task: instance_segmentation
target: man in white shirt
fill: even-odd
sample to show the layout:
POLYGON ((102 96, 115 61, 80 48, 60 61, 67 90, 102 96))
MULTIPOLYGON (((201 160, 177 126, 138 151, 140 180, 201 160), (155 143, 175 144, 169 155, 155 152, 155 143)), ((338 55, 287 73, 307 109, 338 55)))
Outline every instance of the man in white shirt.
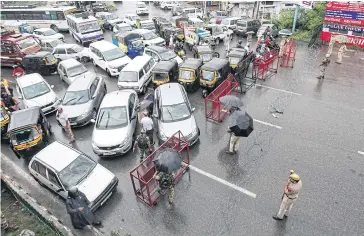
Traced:
POLYGON ((148 112, 144 110, 142 119, 140 121, 142 128, 143 129, 146 131, 147 136, 148 136, 150 141, 153 146, 154 143, 153 139, 154 133, 154 125, 153 120, 149 117, 148 116, 148 112))
POLYGON ((63 128, 67 133, 70 140, 70 144, 74 142, 75 142, 75 140, 71 127, 70 122, 69 122, 67 114, 64 112, 62 107, 59 107, 57 111, 56 118, 59 123, 60 123, 63 128))

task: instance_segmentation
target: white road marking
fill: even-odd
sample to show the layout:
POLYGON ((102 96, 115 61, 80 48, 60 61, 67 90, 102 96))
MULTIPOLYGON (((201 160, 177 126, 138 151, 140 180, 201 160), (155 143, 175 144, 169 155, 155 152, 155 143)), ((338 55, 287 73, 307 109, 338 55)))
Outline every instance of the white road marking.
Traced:
POLYGON ((273 125, 273 124, 258 120, 254 119, 253 120, 255 121, 262 124, 269 126, 274 127, 278 129, 282 129, 282 127, 275 125, 273 125))
POLYGON ((253 198, 256 198, 256 194, 253 193, 247 190, 229 182, 211 174, 204 171, 198 168, 191 165, 189 165, 189 167, 190 169, 195 171, 205 176, 223 184, 236 190, 249 196, 253 198))
POLYGON ((364 152, 360 151, 358 151, 359 154, 364 155, 364 152))
POLYGON ((278 91, 287 93, 295 95, 302 96, 302 94, 297 93, 285 90, 278 89, 276 88, 263 85, 259 84, 255 84, 255 86, 257 86, 270 89, 278 91))

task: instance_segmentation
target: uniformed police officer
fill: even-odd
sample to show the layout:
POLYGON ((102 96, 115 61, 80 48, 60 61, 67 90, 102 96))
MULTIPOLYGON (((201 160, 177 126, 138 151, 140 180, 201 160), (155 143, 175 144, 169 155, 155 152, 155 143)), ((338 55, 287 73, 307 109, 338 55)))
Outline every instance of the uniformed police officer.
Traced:
POLYGON ((343 43, 341 47, 339 49, 338 54, 338 58, 336 62, 337 64, 341 64, 342 62, 342 58, 345 53, 347 50, 346 43, 343 43))
POLYGON ((324 79, 326 69, 330 63, 329 54, 326 54, 321 63, 319 66, 320 70, 320 75, 316 78, 320 79, 324 79))
POLYGON ((297 199, 300 192, 302 188, 302 181, 301 181, 299 176, 295 172, 291 170, 291 174, 290 174, 288 182, 284 189, 284 193, 282 199, 282 200, 278 214, 272 217, 276 220, 282 220, 285 215, 287 218, 292 208, 293 204, 297 199))
POLYGON ((160 194, 164 195, 166 189, 169 189, 169 194, 168 198, 169 200, 169 204, 173 204, 174 198, 174 178, 172 173, 167 173, 156 171, 152 178, 156 179, 159 183, 160 190, 160 194))
POLYGON ((137 145, 139 149, 140 161, 141 161, 146 157, 149 155, 152 150, 152 146, 150 141, 147 135, 146 136, 146 132, 143 128, 140 133, 137 137, 134 144, 133 148, 133 152, 135 152, 136 148, 137 145))

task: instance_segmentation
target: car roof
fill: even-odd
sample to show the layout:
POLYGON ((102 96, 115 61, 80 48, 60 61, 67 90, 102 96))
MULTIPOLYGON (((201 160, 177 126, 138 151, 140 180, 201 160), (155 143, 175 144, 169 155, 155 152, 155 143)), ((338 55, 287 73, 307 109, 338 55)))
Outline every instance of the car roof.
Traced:
POLYGON ((77 45, 78 44, 65 44, 63 43, 58 45, 54 48, 71 48, 77 45))
POLYGON ((107 93, 104 97, 100 106, 100 108, 110 107, 121 106, 128 106, 128 101, 129 97, 131 94, 135 94, 136 96, 136 92, 134 90, 128 89, 122 89, 124 90, 119 90, 107 93))
POLYGON ((98 41, 90 44, 90 48, 91 46, 98 49, 102 48, 103 52, 104 51, 110 50, 116 48, 118 47, 113 44, 113 43, 112 43, 104 40, 98 41))
POLYGON ((126 26, 130 26, 131 28, 131 25, 126 23, 118 23, 117 25, 120 27, 126 26))
POLYGON ((213 59, 202 66, 201 69, 213 70, 213 71, 221 69, 223 67, 229 63, 228 60, 224 59, 217 58, 213 58, 213 59))
POLYGON ((57 38, 45 38, 47 39, 42 39, 41 42, 46 43, 46 42, 59 41, 59 39, 57 38))
POLYGON ((22 88, 45 81, 42 76, 38 73, 32 73, 30 74, 26 74, 22 76, 17 79, 17 84, 22 88))
POLYGON ((64 67, 69 68, 82 64, 80 62, 73 58, 69 58, 71 59, 67 59, 60 62, 60 65, 61 63, 64 67))
POLYGON ((84 73, 84 75, 80 77, 78 77, 71 83, 67 89, 67 91, 77 91, 84 90, 88 89, 89 85, 93 82, 94 78, 98 76, 95 74, 87 74, 87 78, 84 73))
POLYGON ((148 61, 149 61, 151 57, 148 55, 144 55, 142 56, 137 56, 125 66, 122 70, 123 71, 135 71, 136 68, 138 68, 138 70, 148 61))
POLYGON ((165 72, 170 71, 175 65, 176 67, 177 61, 175 60, 171 60, 169 61, 161 61, 157 63, 155 67, 154 67, 152 71, 159 72, 165 72))
POLYGON ((158 87, 158 88, 162 103, 162 105, 170 105, 179 104, 185 102, 184 97, 183 99, 182 91, 183 87, 178 83, 166 83, 168 84, 163 84, 158 87))
POLYGON ((196 70, 197 69, 202 65, 202 61, 201 59, 191 58, 186 58, 188 59, 184 61, 180 66, 180 68, 192 69, 196 70))
POLYGON ((273 24, 262 24, 261 27, 266 27, 270 26, 271 27, 275 25, 273 24))
POLYGON ((33 125, 38 123, 38 121, 41 111, 40 107, 36 106, 37 107, 33 107, 20 110, 12 112, 10 120, 10 122, 8 130, 9 131, 19 128, 24 127, 29 125, 33 125))
POLYGON ((47 51, 39 51, 39 52, 28 54, 23 58, 29 58, 40 57, 44 57, 51 53, 47 51))
POLYGON ((149 49, 154 51, 158 53, 160 53, 168 51, 168 49, 164 47, 152 45, 145 48, 148 49, 149 49))
POLYGON ((62 170, 74 161, 80 154, 80 153, 69 147, 61 142, 55 141, 44 148, 35 155, 36 159, 40 160, 42 162, 52 168, 58 172, 62 171, 62 170))

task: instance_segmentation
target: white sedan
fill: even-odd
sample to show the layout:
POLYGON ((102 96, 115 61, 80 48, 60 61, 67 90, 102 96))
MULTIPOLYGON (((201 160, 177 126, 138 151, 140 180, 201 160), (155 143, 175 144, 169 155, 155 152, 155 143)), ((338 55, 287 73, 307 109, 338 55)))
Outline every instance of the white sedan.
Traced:
POLYGON ((63 34, 58 33, 52 29, 48 28, 40 28, 33 31, 34 36, 40 39, 40 40, 49 39, 58 39, 64 42, 65 39, 63 34))
POLYGON ((180 4, 178 2, 174 1, 162 1, 160 5, 161 9, 167 10, 171 10, 174 6, 180 6, 180 4))

